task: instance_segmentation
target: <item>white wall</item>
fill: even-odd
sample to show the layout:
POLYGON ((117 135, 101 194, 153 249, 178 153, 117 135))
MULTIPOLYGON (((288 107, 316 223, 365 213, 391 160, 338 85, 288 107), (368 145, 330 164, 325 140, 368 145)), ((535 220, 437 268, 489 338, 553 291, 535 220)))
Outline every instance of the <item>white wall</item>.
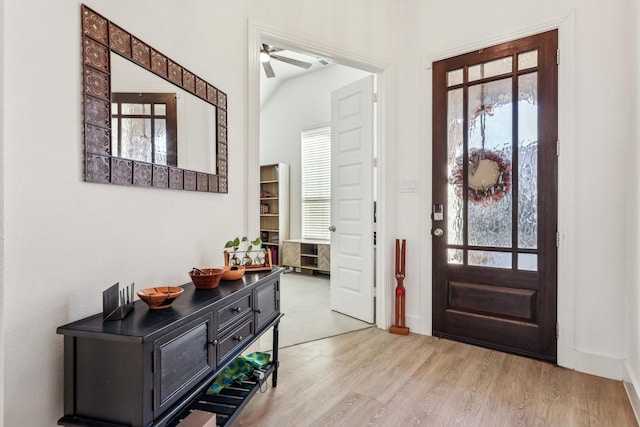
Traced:
POLYGON ((0 0, 0 41, 0 426, 3 426, 4 414, 4 391, 5 343, 5 328, 4 315, 5 311, 4 307, 5 263, 4 238, 5 223, 4 218, 4 145, 5 141, 4 136, 4 94, 5 90, 4 83, 4 56, 5 58, 4 49, 4 1, 0 0))
POLYGON ((8 426, 24 425, 26 413, 32 426, 53 426, 62 415, 63 337, 56 335, 56 327, 101 311, 101 292, 117 280, 126 285, 134 281, 137 288, 160 284, 182 284, 188 280, 187 271, 194 265, 221 265, 223 245, 230 237, 248 234, 247 225, 247 25, 248 19, 258 20, 359 55, 383 59, 395 40, 387 23, 394 20, 394 5, 385 1, 306 1, 86 0, 87 5, 228 93, 229 153, 230 170, 228 195, 208 194, 90 184, 82 181, 82 160, 80 0, 4 0, 4 75, 8 83, 3 90, 4 126, 4 242, 3 323, 5 358, 4 397, 4 423, 8 426))
POLYGON ((260 121, 260 164, 269 164, 281 162, 290 164, 290 239, 301 238, 301 170, 300 131, 329 124, 331 120, 331 92, 370 74, 364 71, 339 65, 331 65, 317 71, 306 73, 283 83, 262 107, 260 121))
POLYGON ((640 227, 637 222, 640 215, 640 133, 637 124, 637 119, 640 115, 640 79, 636 76, 640 76, 640 2, 633 2, 629 15, 629 24, 634 30, 629 38, 629 52, 633 54, 634 62, 630 72, 636 77, 629 82, 629 97, 633 102, 631 108, 631 119, 628 123, 630 137, 627 149, 626 164, 628 175, 625 181, 625 188, 628 200, 626 212, 626 224, 628 235, 626 249, 627 275, 625 300, 626 298, 627 350, 625 365, 625 385, 630 396, 637 418, 640 414, 640 350, 640 289, 640 265, 638 258, 640 235, 640 227))

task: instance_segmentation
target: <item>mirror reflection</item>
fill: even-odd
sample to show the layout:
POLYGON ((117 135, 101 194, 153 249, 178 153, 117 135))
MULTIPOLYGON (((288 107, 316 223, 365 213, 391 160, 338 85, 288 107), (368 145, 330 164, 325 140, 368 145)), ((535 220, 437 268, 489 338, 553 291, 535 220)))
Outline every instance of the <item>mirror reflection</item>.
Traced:
POLYGON ((216 156, 216 107, 200 99, 188 92, 151 73, 117 54, 111 52, 111 61, 112 153, 118 157, 206 172, 215 174, 216 156))
POLYGON ((219 193, 228 193, 227 116, 227 95, 208 82, 127 31, 82 4, 84 163, 84 180, 88 182, 219 193))

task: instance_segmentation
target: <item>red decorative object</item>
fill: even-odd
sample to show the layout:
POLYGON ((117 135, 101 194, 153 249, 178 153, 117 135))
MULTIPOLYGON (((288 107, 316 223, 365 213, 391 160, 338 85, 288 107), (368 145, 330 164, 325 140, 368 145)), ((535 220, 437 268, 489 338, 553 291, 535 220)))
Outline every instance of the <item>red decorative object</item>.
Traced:
MULTIPOLYGON (((479 164, 480 160, 489 160, 497 165, 498 175, 496 182, 483 188, 469 188, 468 193, 468 198, 471 202, 488 206, 499 202, 510 190, 512 182, 512 166, 511 161, 502 154, 494 151, 471 148, 468 154, 468 170, 470 171, 479 164)), ((449 183, 454 185, 457 197, 462 197, 463 187, 463 169, 464 171, 462 156, 459 156, 456 160, 456 164, 449 178, 449 183)))
POLYGON ((409 335, 409 328, 405 326, 405 289, 403 283, 405 276, 406 246, 405 248, 406 240, 402 239, 402 245, 400 248, 400 240, 396 238, 395 276, 397 282, 395 304, 395 324, 390 327, 390 333, 405 335, 409 335))

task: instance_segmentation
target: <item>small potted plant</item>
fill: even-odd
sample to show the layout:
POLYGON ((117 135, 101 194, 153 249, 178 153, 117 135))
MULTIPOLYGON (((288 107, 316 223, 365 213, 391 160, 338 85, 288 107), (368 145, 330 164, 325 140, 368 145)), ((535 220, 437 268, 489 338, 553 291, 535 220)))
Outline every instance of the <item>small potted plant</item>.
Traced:
MULTIPOLYGON (((260 253, 264 253, 264 249, 261 248, 262 241, 260 237, 258 237, 252 241, 251 241, 245 236, 241 238, 237 237, 233 240, 228 241, 225 245, 225 249, 231 248, 232 252, 229 258, 229 265, 236 266, 240 265, 249 266, 254 262, 251 256, 251 252, 254 251, 254 247, 258 247, 255 249, 258 253, 258 257, 256 257, 256 261, 260 259, 260 253), (244 253, 241 259, 238 253, 239 250, 244 253), (245 249, 240 250, 240 246, 245 246, 245 249)), ((264 260, 264 255, 262 255, 262 260, 264 260)), ((255 262, 260 265, 260 262, 255 262)))
POLYGON ((242 264, 246 266, 250 266, 251 265, 253 261, 251 256, 251 252, 254 250, 254 246, 259 247, 255 250, 260 251, 260 246, 262 242, 261 238, 259 237, 252 241, 248 241, 249 240, 245 237, 244 239, 247 239, 247 245, 244 256, 242 259, 242 264))
POLYGON ((242 265, 241 259, 237 255, 240 245, 244 242, 248 240, 247 237, 243 237, 242 240, 238 237, 233 240, 228 241, 225 245, 225 249, 232 248, 232 253, 229 259, 229 265, 234 266, 242 265))

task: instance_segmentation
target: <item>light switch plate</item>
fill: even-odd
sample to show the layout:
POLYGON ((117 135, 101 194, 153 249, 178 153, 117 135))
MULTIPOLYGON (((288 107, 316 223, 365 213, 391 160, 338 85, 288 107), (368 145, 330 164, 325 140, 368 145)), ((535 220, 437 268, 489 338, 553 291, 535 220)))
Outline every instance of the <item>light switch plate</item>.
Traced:
POLYGON ((403 193, 414 193, 418 191, 418 184, 417 179, 404 179, 400 181, 400 192, 403 193))

